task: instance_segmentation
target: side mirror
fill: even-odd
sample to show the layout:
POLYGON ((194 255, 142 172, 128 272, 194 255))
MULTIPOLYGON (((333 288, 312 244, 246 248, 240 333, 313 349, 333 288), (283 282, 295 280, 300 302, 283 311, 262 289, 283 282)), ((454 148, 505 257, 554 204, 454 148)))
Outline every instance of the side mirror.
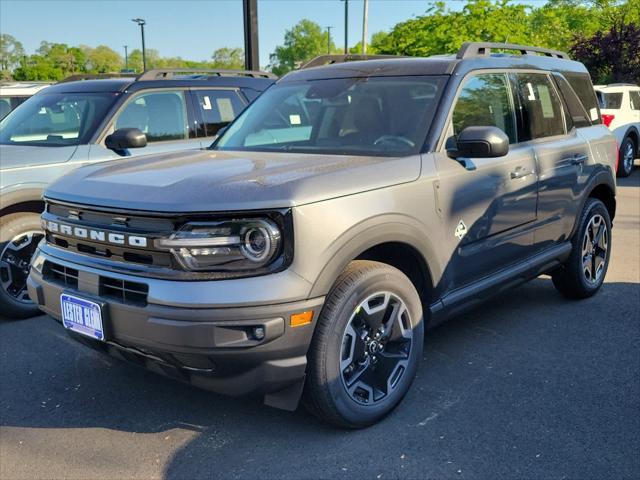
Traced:
POLYGON ((456 144, 457 149, 453 151, 449 151, 449 155, 455 158, 465 157, 474 158, 490 158, 501 157, 507 155, 509 151, 509 139, 505 133, 499 128, 492 126, 471 126, 466 128, 458 135, 456 144))
POLYGON ((136 128, 121 128, 105 138, 105 144, 108 149, 115 150, 124 150, 132 148, 141 148, 147 146, 147 139, 145 134, 140 130, 136 128))

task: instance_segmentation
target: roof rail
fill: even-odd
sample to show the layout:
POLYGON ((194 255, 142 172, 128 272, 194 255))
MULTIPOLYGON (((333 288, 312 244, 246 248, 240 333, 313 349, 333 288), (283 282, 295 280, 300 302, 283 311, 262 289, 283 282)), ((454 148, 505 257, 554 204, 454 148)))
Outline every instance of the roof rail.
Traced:
POLYGON ((171 79, 177 74, 201 74, 204 78, 230 76, 242 76, 260 78, 267 78, 276 79, 277 77, 273 74, 268 72, 244 70, 222 69, 209 69, 187 68, 177 68, 173 69, 154 69, 146 71, 137 77, 137 80, 150 80, 171 79))
POLYGON ((87 80, 98 79, 121 78, 134 78, 138 75, 135 74, 117 73, 101 73, 97 74, 75 74, 65 78, 59 81, 58 83, 65 83, 75 81, 87 80))
POLYGON ((391 55, 380 55, 346 54, 335 54, 333 55, 321 55, 314 58, 301 66, 300 69, 303 69, 332 64, 339 63, 343 63, 353 61, 375 60, 397 58, 404 58, 403 56, 391 55))
POLYGON ((519 51, 521 55, 540 54, 550 57, 555 57, 561 59, 569 59, 568 54, 563 52, 544 48, 515 44, 486 42, 464 42, 456 56, 457 59, 463 59, 476 57, 487 56, 491 54, 492 49, 503 50, 510 50, 519 51))

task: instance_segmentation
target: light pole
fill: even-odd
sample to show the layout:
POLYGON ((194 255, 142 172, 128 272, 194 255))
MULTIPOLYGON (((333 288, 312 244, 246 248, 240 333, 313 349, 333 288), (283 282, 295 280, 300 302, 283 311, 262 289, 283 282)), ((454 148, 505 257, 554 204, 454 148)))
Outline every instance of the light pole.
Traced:
POLYGON ((345 29, 344 52, 345 55, 348 54, 348 4, 349 0, 343 0, 345 3, 345 11, 344 15, 345 29))
POLYGON ((125 70, 128 70, 128 46, 126 45, 124 45, 125 55, 125 70))
POLYGON ((147 71, 146 70, 146 54, 145 43, 144 26, 146 23, 145 19, 140 18, 135 18, 131 20, 136 23, 140 26, 141 30, 142 45, 143 67, 143 72, 147 71))
POLYGON ((366 56, 367 42, 368 19, 368 0, 364 0, 363 11, 363 22, 362 45, 362 54, 366 56))
POLYGON ((335 27, 332 26, 327 26, 327 54, 331 54, 331 47, 330 49, 331 41, 331 29, 335 27))

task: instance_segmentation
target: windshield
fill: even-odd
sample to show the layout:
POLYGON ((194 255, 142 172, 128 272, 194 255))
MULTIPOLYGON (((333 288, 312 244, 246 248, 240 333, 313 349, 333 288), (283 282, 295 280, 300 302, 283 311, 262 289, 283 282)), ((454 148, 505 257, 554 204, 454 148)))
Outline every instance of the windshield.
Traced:
POLYGON ((53 93, 36 95, 26 101, 0 122, 0 144, 9 145, 54 146, 63 146, 83 144, 88 142, 95 130, 117 97, 116 93, 53 93))
POLYGON ((331 154, 386 156, 402 156, 418 153, 424 142, 446 79, 441 76, 408 76, 404 77, 376 77, 316 80, 303 82, 277 84, 266 91, 233 123, 213 148, 224 150, 278 151, 331 154))

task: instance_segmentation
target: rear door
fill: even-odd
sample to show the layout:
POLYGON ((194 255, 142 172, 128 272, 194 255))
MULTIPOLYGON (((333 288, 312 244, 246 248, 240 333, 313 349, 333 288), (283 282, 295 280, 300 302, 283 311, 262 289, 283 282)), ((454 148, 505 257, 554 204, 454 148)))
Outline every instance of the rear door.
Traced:
POLYGON ((448 147, 454 146, 456 136, 467 126, 496 126, 505 132, 510 140, 510 150, 507 156, 496 158, 484 158, 452 159, 444 151, 435 156, 439 179, 437 189, 439 205, 445 223, 446 235, 454 245, 455 252, 447 268, 447 282, 451 288, 456 288, 527 257, 533 242, 533 235, 530 229, 536 218, 537 188, 537 175, 533 148, 529 145, 520 143, 517 134, 515 107, 511 88, 507 73, 477 73, 464 80, 450 116, 447 137, 448 147))
MULTIPOLYGON (((537 226, 534 239, 536 250, 542 249, 567 238, 570 233, 580 205, 581 192, 580 181, 590 162, 589 144, 574 125, 572 117, 565 113, 565 105, 551 75, 543 72, 517 73, 515 79, 522 118, 519 131, 520 138, 527 141, 533 148, 536 159, 538 175, 538 191, 537 226)), ((586 112, 582 112, 582 119, 585 126, 590 126, 586 112)))

